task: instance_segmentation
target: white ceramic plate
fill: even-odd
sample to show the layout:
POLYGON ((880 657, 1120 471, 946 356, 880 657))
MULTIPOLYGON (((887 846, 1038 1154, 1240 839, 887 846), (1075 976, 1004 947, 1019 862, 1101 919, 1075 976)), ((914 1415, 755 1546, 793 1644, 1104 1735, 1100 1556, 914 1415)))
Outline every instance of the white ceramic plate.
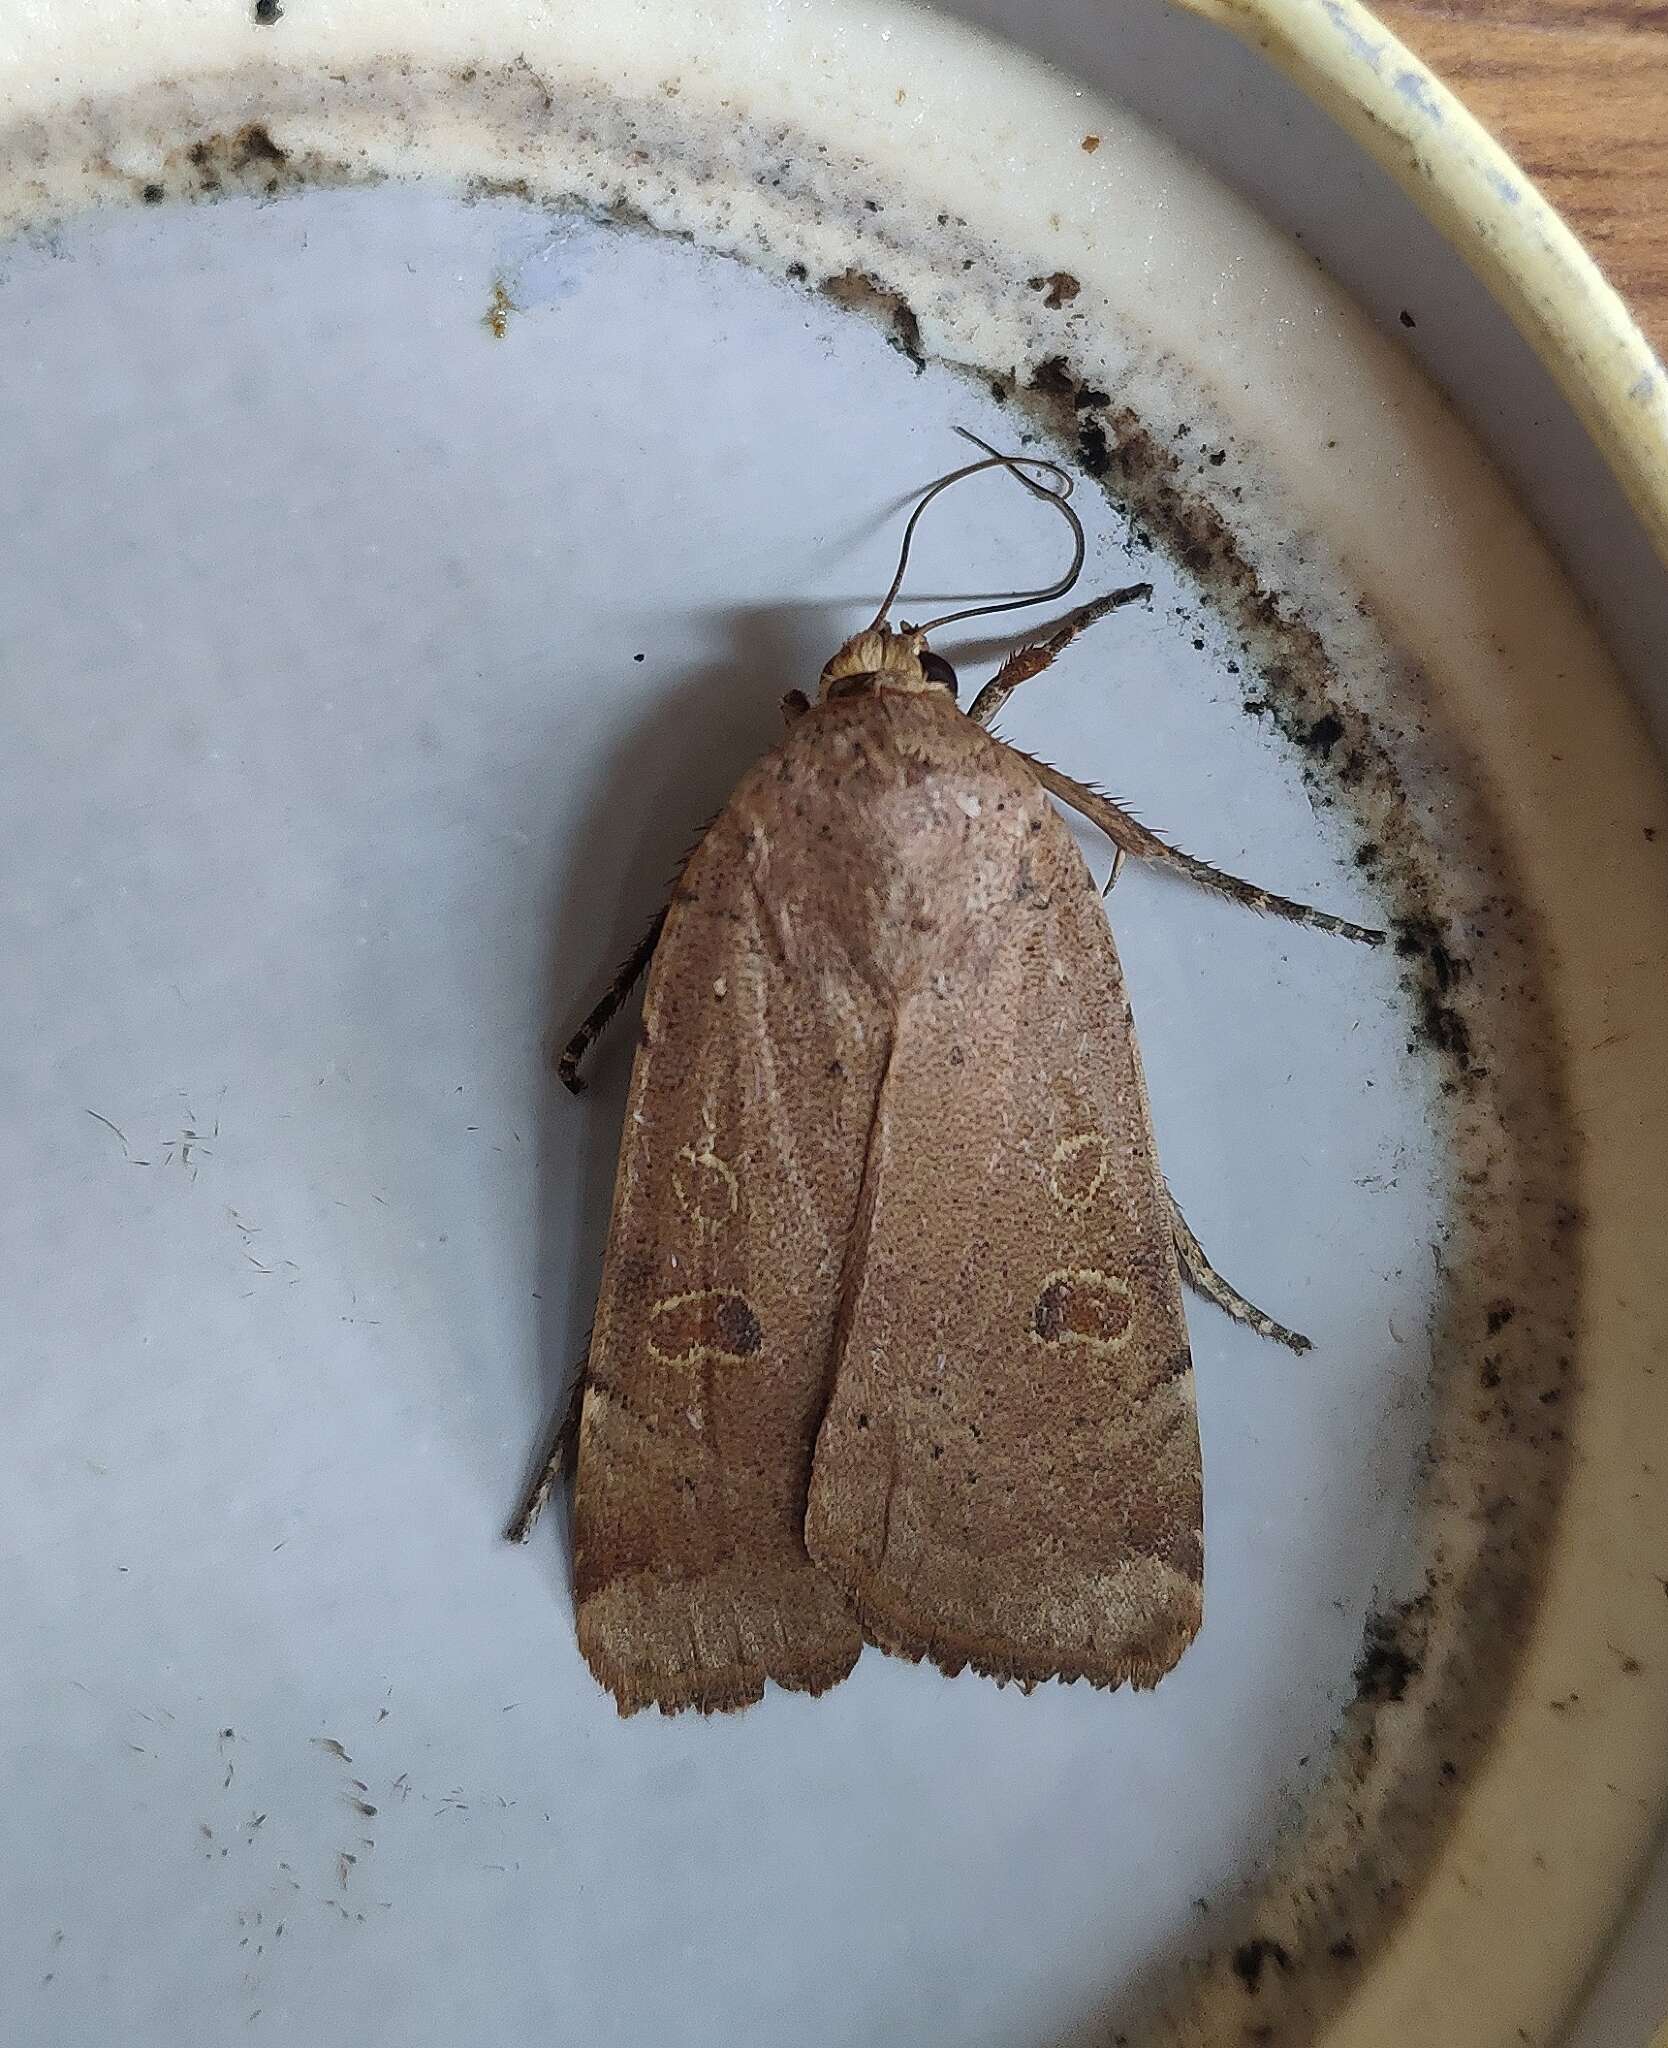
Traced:
MULTIPOLYGON (((583 9, 529 26, 508 6, 349 23, 296 1, 270 28, 180 6, 55 14, 18 32, 0 192, 13 231, 0 274, 4 948, 0 1117, 16 1167, 0 1236, 15 1479, 0 1510, 5 1795, 13 1833, 0 1902, 27 2039, 362 2041, 1017 2042, 1151 2037, 1508 2040, 1558 2024, 1629 1879, 1660 1788, 1649 1446, 1634 1439, 1656 1332, 1639 1291, 1660 1106, 1635 1086, 1660 1049, 1661 779, 1597 633, 1495 472, 1413 369, 1297 248, 1119 106, 918 15, 807 9, 583 9), (553 1094, 540 1044, 582 1010, 647 918, 680 851, 887 581, 904 498, 961 457, 952 427, 1061 445, 1089 472, 1090 588, 1150 576, 1153 606, 1107 623, 1010 711, 1012 736, 1117 791, 1194 851, 1399 934, 1382 953, 1259 922, 1132 870, 1113 899, 1169 1177, 1220 1266, 1317 1343, 1299 1362, 1193 1305, 1208 1486, 1207 1629, 1156 1694, 1016 1693, 867 1656, 845 1686, 719 1722, 618 1720, 577 1659, 560 1545, 509 1553, 499 1533, 590 1314, 626 1064, 617 1044, 582 1104, 553 1094)), ((988 478, 942 505, 911 590, 958 594, 1047 580, 1061 536, 1021 492, 988 478)), ((964 674, 1000 651, 969 630, 964 674)))

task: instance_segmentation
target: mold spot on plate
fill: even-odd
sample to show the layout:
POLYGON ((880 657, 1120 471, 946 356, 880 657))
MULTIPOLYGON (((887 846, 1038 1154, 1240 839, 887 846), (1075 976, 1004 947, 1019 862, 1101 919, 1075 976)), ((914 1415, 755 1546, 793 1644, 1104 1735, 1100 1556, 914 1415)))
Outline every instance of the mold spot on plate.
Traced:
POLYGON ((1232 1956, 1233 1972, 1249 1994, 1256 1995, 1261 1987, 1265 1970, 1272 1967, 1288 1974, 1292 1967, 1291 1957, 1282 1943, 1264 1936, 1254 1936, 1235 1947, 1232 1956))
POLYGON ((1356 1696, 1360 1702, 1401 1701, 1421 1668, 1425 1628, 1432 1599, 1427 1592, 1368 1618, 1364 1634, 1363 1650, 1355 1668, 1356 1696))
POLYGON ((1082 289, 1080 281, 1071 273, 1061 270, 1045 276, 1033 276, 1029 281, 1030 289, 1043 295, 1043 304, 1051 310, 1060 310, 1069 305, 1079 297, 1082 289))
POLYGON ((877 320, 892 346, 908 359, 919 374, 926 367, 919 318, 904 296, 883 287, 871 276, 854 268, 826 278, 819 287, 825 296, 838 305, 877 320))
POLYGON ((321 182, 340 181, 341 167, 310 152, 291 152, 278 142, 265 122, 251 121, 233 130, 206 133, 166 149, 158 173, 130 182, 134 195, 152 206, 170 198, 200 199, 243 194, 270 198, 321 182))

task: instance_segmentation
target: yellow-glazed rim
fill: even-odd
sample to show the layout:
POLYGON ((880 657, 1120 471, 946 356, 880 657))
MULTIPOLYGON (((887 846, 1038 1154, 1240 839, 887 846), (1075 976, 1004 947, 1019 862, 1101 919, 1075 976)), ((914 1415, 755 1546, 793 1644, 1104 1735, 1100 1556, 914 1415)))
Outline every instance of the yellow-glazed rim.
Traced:
POLYGON ((1358 0, 1176 0, 1176 4, 1229 30, 1287 75, 1392 175, 1490 288, 1560 386, 1619 480, 1664 562, 1668 564, 1668 374, 1622 300, 1569 227, 1510 156, 1445 85, 1358 0))
MULTIPOLYGON (((1232 32, 1288 77, 1389 172, 1486 284, 1563 391, 1626 493, 1662 561, 1668 565, 1668 373, 1623 301, 1569 227, 1510 156, 1448 88, 1373 14, 1354 0, 1175 0, 1175 4, 1232 32)), ((1511 1860, 1515 1824, 1508 1797, 1521 1794, 1522 1780, 1509 1773, 1481 1799, 1373 1980, 1370 1998, 1346 2009, 1326 2037, 1337 2048, 1385 2048, 1420 2038, 1423 1974, 1436 1965, 1455 1987, 1467 1979, 1468 1875, 1488 1871, 1495 1842, 1511 1860)), ((1619 1499, 1576 1532, 1566 1520, 1561 1563, 1582 1554, 1537 1620, 1530 1666, 1549 1671, 1558 1661, 1590 1671, 1601 1648, 1566 1597, 1618 1555, 1626 1508, 1619 1499)), ((1627 1464, 1618 1414, 1588 1432, 1583 1492, 1588 1509, 1627 1464)), ((1470 2019, 1455 2018, 1477 2038, 1494 2037, 1506 1986, 1480 1970, 1469 1984, 1470 2019)), ((1535 1914, 1567 1886, 1549 1881, 1541 1899, 1523 1896, 1522 1938, 1533 1944, 1543 1935, 1535 1914)), ((1588 1870, 1592 1897, 1615 1900, 1626 1884, 1626 1872, 1588 1870)), ((1631 1247, 1613 1247, 1644 1276, 1661 1253, 1641 1235, 1631 1247)), ((1613 1103, 1592 1113, 1602 1139, 1617 1135, 1613 1103)), ((1647 1227, 1660 1209, 1660 1191, 1637 1185, 1647 1227)), ((1551 1757, 1545 1804, 1555 1810, 1562 1795, 1551 1757)), ((1592 1057, 1576 1055, 1585 1079, 1603 1085, 1592 1057)), ((1651 2037, 1651 2048, 1668 2048, 1668 2014, 1651 2037)), ((1574 880, 1563 888, 1565 914, 1576 913, 1574 880)), ((1561 2034, 1556 2012, 1540 2019, 1561 2034)), ((1660 1762, 1640 1775, 1661 1779, 1660 1762)))

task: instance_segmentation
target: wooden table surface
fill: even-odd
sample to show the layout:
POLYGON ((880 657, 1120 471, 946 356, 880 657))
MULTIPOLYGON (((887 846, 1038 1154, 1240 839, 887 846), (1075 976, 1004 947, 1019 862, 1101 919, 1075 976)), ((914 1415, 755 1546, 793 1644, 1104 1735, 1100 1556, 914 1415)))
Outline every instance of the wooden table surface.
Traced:
POLYGON ((1668 5, 1662 0, 1380 0, 1375 11, 1468 105, 1519 161, 1580 236, 1629 303, 1660 355, 1668 356, 1668 5))

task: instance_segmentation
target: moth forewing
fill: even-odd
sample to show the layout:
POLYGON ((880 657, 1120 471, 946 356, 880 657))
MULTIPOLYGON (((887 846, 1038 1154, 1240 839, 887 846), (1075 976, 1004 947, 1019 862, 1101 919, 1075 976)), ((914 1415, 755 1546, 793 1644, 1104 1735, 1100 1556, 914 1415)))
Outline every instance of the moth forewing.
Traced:
MULTIPOLYGON (((1305 1344, 1212 1273, 1161 1178, 1123 975, 1090 875, 1049 793, 1089 815, 1125 853, 1162 862, 1245 905, 1370 941, 1382 936, 1251 885, 1169 847, 1101 793, 1011 749, 983 728, 1015 685, 1041 672, 1086 624, 1149 590, 1115 591, 1010 660, 963 715, 953 672, 917 629, 885 627, 919 512, 945 483, 1000 462, 1063 511, 1075 534, 1073 568, 1033 602, 1068 589, 1085 553, 1065 474, 1040 459, 991 457, 939 481, 916 504, 887 603, 824 668, 818 699, 787 693, 788 738, 750 772, 686 861, 667 910, 563 1055, 563 1079, 650 962, 604 1269, 579 1411, 574 1550, 580 1648, 621 1709, 735 1708, 759 1697, 768 1681, 816 1693, 846 1675, 863 1643, 1028 1684, 1047 1677, 1150 1686, 1174 1664, 1200 1625, 1203 1554, 1199 1442, 1178 1264, 1227 1311, 1299 1349, 1305 1344)), ((514 1527, 524 1537, 558 1472, 559 1448, 514 1527)))
POLYGON ((1180 1652, 1198 1620, 1199 1476, 1179 1284, 1116 958, 1086 867, 1044 792, 946 697, 880 688, 827 702, 751 773, 704 839, 678 886, 651 970, 584 1399, 576 1491, 575 1567, 581 1649, 623 1706, 737 1706, 776 1682, 817 1691, 849 1669, 861 1639, 1006 1676, 1151 1682, 1180 1652))
POLYGON ((818 1438, 805 1532, 810 1555, 843 1589, 870 1640, 894 1652, 1028 1682, 1053 1677, 1151 1685, 1170 1668, 1199 1626, 1203 1514, 1197 1428, 1177 1265, 1125 991, 1110 933, 1083 858, 1038 784, 950 706, 923 697, 874 715, 902 783, 926 770, 933 799, 918 806, 920 844, 895 855, 936 874, 938 917, 892 985, 893 1045, 872 1121, 861 1215, 849 1260, 834 1391, 818 1438))

